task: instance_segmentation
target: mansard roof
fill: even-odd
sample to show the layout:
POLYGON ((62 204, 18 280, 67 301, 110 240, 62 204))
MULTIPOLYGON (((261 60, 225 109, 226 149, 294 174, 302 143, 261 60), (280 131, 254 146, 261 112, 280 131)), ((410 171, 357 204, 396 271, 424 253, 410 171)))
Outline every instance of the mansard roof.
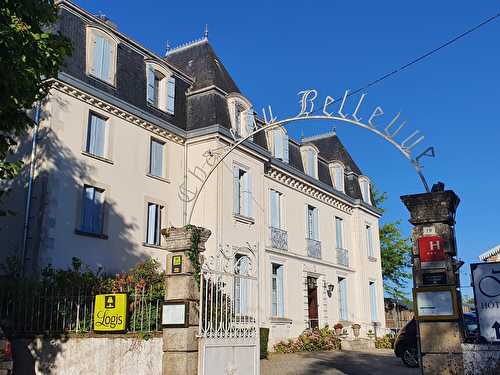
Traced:
POLYGON ((195 42, 169 51, 165 59, 169 62, 194 78, 195 82, 192 86, 192 92, 212 86, 215 86, 227 93, 240 93, 239 89, 229 73, 226 69, 208 41, 209 39, 205 38, 195 42))

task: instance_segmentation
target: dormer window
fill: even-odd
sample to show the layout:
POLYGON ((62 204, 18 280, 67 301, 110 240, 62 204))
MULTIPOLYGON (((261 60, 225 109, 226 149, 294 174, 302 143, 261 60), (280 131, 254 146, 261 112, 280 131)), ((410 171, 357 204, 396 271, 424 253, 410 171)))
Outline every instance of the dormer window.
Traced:
POLYGON ((278 159, 282 160, 284 162, 289 163, 289 138, 284 129, 282 128, 277 128, 272 131, 273 137, 272 136, 273 148, 273 156, 278 159))
POLYGON ((174 114, 175 104, 175 79, 169 71, 157 64, 149 62, 146 66, 147 91, 146 96, 148 104, 165 112, 172 114, 174 114))
POLYGON ((306 145, 301 147, 302 160, 304 165, 304 173, 312 177, 318 178, 318 150, 312 145, 306 145))
MULTIPOLYGON (((238 138, 246 137, 254 131, 255 125, 254 111, 250 103, 239 94, 230 94, 227 100, 230 114, 232 131, 233 135, 238 138)), ((249 138, 252 140, 252 137, 249 138)))
POLYGON ((359 177, 359 182, 363 201, 366 203, 371 205, 371 199, 370 182, 368 178, 364 176, 360 176, 362 177, 359 177))
POLYGON ((344 180, 344 165, 340 162, 337 161, 330 164, 330 172, 333 185, 334 188, 339 191, 343 192, 345 191, 344 180))
POLYGON ((111 85, 115 86, 116 66, 117 41, 114 37, 97 27, 87 27, 86 33, 87 37, 86 70, 88 74, 111 85))

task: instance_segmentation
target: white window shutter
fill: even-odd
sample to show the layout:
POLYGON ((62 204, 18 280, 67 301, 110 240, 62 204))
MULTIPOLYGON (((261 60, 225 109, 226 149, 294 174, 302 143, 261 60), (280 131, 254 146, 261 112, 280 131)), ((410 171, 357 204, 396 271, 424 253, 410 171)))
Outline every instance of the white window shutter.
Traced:
POLYGON ((284 266, 279 266, 277 269, 277 281, 278 307, 277 315, 280 317, 284 317, 284 289, 283 272, 284 266))
MULTIPOLYGON (((240 314, 244 314, 248 313, 248 309, 249 279, 242 277, 240 281, 240 314)), ((240 271, 239 273, 243 275, 247 275, 249 270, 249 258, 246 256, 242 256, 240 260, 240 271)))
MULTIPOLYGON (((249 108, 246 112, 246 135, 250 135, 254 130, 255 125, 254 113, 253 108, 249 108)), ((253 136, 252 136, 248 139, 253 141, 253 136)))
POLYGON ((306 203, 305 208, 305 214, 306 234, 306 238, 310 239, 311 237, 312 232, 311 231, 312 219, 310 213, 309 207, 306 203))
POLYGON ((273 190, 270 191, 271 215, 271 226, 274 228, 280 228, 280 212, 279 208, 280 203, 279 198, 279 193, 273 190))
POLYGON ((92 56, 92 66, 91 71, 93 75, 99 78, 102 78, 103 52, 104 37, 94 34, 93 36, 94 40, 92 56))
POLYGON ((377 310, 376 291, 376 286, 375 282, 370 282, 369 286, 370 290, 371 313, 371 318, 372 322, 378 321, 377 320, 377 310))
POLYGON ((157 211, 156 209, 156 205, 151 203, 148 203, 148 212, 147 233, 147 237, 146 242, 149 244, 154 244, 155 242, 155 237, 156 215, 157 211))
POLYGON ((252 217, 253 213, 252 206, 252 180, 250 172, 246 172, 244 176, 245 184, 245 196, 244 194, 245 202, 245 215, 248 217, 252 217))
POLYGON ((102 233, 102 216, 103 196, 103 192, 98 190, 94 188, 93 212, 92 217, 92 232, 95 233, 102 233))
POLYGON ((147 101, 152 104, 156 103, 155 102, 155 73, 153 67, 148 65, 147 68, 147 101))
POLYGON ((319 240, 319 230, 318 225, 319 227, 318 216, 318 210, 316 207, 313 211, 313 235, 315 240, 319 240))
POLYGON ((173 114, 174 113, 175 105, 175 78, 171 77, 169 77, 167 83, 167 111, 173 114))
POLYGON ((282 138, 283 148, 283 158, 282 160, 287 163, 289 162, 289 138, 287 134, 283 134, 282 138))
POLYGON ((274 157, 279 159, 283 159, 283 141, 282 134, 281 130, 277 129, 276 128, 273 132, 274 146, 274 157))
POLYGON ((103 46, 103 58, 102 75, 102 79, 110 83, 114 82, 113 72, 114 70, 113 64, 114 56, 114 47, 115 49, 114 43, 110 40, 104 37, 103 46))
POLYGON ((233 166, 233 209, 234 213, 240 214, 240 189, 239 172, 239 168, 235 166, 233 166))

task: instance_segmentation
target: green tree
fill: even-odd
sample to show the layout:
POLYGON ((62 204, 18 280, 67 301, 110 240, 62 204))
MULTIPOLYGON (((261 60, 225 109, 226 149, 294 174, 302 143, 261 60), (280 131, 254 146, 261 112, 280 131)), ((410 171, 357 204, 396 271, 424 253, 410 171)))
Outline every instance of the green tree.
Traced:
MULTIPOLYGON (((408 281, 411 277, 409 270, 411 266, 411 254, 412 248, 411 241, 402 235, 400 226, 401 220, 396 222, 386 223, 381 226, 380 231, 381 260, 382 266, 382 272, 384 283, 384 289, 388 295, 401 301, 408 302, 408 299, 402 289, 406 286, 408 281)), ((374 188, 374 202, 377 207, 383 211, 382 204, 387 198, 387 193, 380 194, 374 188)))
MULTIPOLYGON (((71 51, 71 45, 67 39, 51 30, 57 19, 57 8, 52 0, 3 0, 0 6, 0 183, 13 178, 17 175, 22 165, 20 161, 8 161, 7 158, 19 142, 19 138, 33 125, 33 121, 28 114, 34 103, 42 99, 47 95, 50 88, 50 78, 56 77, 63 60, 71 51)), ((6 191, 0 188, 0 200, 6 191)))

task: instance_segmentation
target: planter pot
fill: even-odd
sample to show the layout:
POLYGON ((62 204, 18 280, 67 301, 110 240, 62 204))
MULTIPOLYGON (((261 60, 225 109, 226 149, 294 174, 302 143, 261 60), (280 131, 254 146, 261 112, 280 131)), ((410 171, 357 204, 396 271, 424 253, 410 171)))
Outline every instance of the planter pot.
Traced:
POLYGON ((353 333, 356 339, 357 338, 358 338, 360 334, 360 328, 353 328, 353 333))

